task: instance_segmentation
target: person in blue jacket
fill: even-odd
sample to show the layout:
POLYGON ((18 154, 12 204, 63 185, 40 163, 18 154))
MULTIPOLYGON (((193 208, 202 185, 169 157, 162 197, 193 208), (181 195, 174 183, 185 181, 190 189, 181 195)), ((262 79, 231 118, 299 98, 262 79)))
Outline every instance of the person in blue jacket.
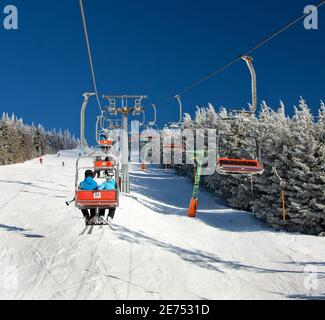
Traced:
POLYGON ((103 133, 101 134, 100 135, 100 141, 104 141, 107 140, 107 136, 103 133))
POLYGON ((95 190, 98 188, 98 184, 97 183, 94 179, 95 175, 93 171, 91 170, 87 170, 85 173, 85 180, 80 183, 79 188, 80 190, 89 191, 95 190))
POLYGON ((107 191, 116 190, 116 183, 114 179, 112 174, 108 173, 106 176, 106 181, 101 184, 98 188, 98 190, 102 190, 107 191))
MULTIPOLYGON (((98 188, 98 190, 109 191, 115 191, 116 189, 116 183, 115 179, 113 179, 114 174, 110 172, 109 171, 106 175, 106 181, 101 184, 98 188)), ((109 211, 108 218, 110 218, 113 220, 115 215, 116 209, 117 208, 111 208, 109 211)), ((105 212, 104 210, 104 214, 105 216, 105 212)), ((101 214, 103 213, 102 211, 101 214)))
MULTIPOLYGON (((97 190, 98 186, 97 182, 94 179, 95 174, 94 173, 92 170, 87 170, 85 173, 85 177, 84 181, 81 182, 79 186, 79 190, 88 191, 90 191, 97 190)), ((86 219, 86 224, 88 224, 90 220, 94 218, 96 214, 96 209, 90 209, 90 214, 88 210, 89 209, 85 209, 81 210, 85 219, 86 219)))

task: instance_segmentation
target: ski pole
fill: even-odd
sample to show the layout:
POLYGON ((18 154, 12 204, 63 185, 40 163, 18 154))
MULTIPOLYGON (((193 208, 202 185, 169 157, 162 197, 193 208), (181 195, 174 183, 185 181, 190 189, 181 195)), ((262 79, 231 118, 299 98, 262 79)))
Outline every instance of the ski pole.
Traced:
POLYGON ((74 198, 73 200, 69 201, 66 202, 66 205, 69 206, 74 202, 75 202, 76 199, 74 198))

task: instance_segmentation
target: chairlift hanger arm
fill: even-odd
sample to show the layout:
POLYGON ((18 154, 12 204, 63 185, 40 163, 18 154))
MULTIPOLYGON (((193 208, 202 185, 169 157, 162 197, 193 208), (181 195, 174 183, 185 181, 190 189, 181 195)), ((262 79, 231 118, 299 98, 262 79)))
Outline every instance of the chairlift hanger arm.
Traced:
POLYGON ((181 99, 181 96, 180 95, 176 95, 175 97, 179 104, 179 122, 177 123, 170 123, 170 127, 173 128, 178 128, 182 125, 183 117, 183 107, 181 99))
POLYGON ((183 107, 181 99, 181 96, 180 95, 176 95, 175 97, 177 100, 179 104, 180 113, 179 124, 180 125, 182 124, 183 116, 183 107))
POLYGON ((101 120, 101 116, 99 116, 97 117, 96 126, 96 141, 99 141, 99 128, 101 120))
POLYGON ((142 109, 143 120, 142 121, 140 124, 140 126, 144 126, 146 121, 146 118, 145 111, 146 110, 142 109))
POLYGON ((242 59, 246 62, 248 67, 250 71, 251 77, 252 95, 252 113, 255 113, 257 109, 257 85, 256 72, 253 63, 253 58, 248 56, 243 56, 242 59))
POLYGON ((155 104, 152 104, 152 107, 154 111, 154 120, 150 122, 149 121, 149 126, 154 126, 156 125, 157 117, 157 110, 155 104))
POLYGON ((91 96, 95 96, 97 94, 95 93, 85 93, 83 94, 84 100, 81 110, 81 120, 80 133, 81 143, 83 148, 85 152, 86 152, 90 151, 85 138, 85 114, 88 103, 91 96))

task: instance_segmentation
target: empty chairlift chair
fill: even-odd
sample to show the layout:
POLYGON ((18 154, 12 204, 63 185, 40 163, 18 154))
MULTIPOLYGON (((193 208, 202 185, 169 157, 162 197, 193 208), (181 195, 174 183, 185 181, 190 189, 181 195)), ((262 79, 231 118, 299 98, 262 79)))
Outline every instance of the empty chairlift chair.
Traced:
POLYGON ((220 158, 217 163, 217 171, 222 174, 239 175, 252 175, 263 174, 264 170, 263 166, 262 166, 258 160, 237 159, 225 158, 220 158))

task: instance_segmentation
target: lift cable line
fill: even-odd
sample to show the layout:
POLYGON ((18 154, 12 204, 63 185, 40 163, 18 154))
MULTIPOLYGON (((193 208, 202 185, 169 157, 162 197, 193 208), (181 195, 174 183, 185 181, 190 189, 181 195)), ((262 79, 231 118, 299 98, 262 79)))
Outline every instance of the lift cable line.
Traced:
MULTIPOLYGON (((311 13, 309 12, 302 15, 296 18, 278 30, 272 33, 263 39, 254 46, 248 50, 232 60, 216 70, 210 73, 201 79, 195 82, 176 95, 182 96, 187 93, 204 82, 212 78, 223 71, 236 63, 244 58, 242 57, 248 56, 259 48, 263 46, 279 35, 284 32, 297 23, 307 17, 311 13)), ((173 95, 156 103, 156 105, 160 105, 170 101, 174 99, 175 95, 173 95)), ((319 8, 325 4, 325 0, 323 0, 314 7, 319 8)))
POLYGON ((97 87, 97 83, 96 81, 94 68, 93 61, 92 57, 90 44, 85 15, 84 9, 83 0, 79 0, 81 14, 83 25, 85 37, 88 53, 91 71, 94 89, 96 96, 96 97, 101 114, 102 112, 102 107, 100 101, 97 87))

